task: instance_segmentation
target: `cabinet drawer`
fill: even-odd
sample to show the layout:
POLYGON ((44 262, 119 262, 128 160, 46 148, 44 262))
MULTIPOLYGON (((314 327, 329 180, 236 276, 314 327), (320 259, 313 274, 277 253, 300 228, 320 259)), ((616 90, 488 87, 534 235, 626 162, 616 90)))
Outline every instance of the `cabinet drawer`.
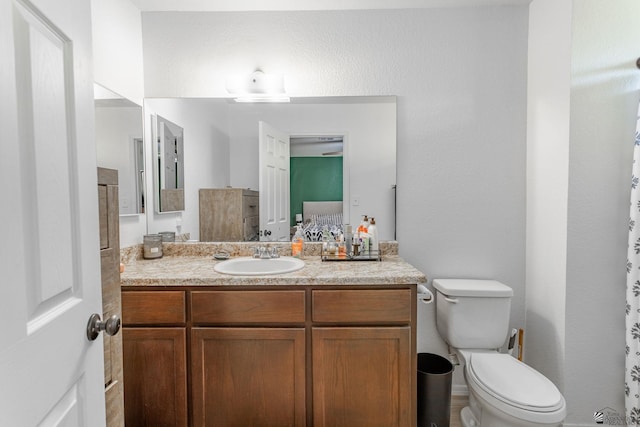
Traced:
POLYGON ((247 217, 248 216, 252 216, 259 215, 259 196, 248 196, 246 195, 242 197, 243 203, 243 216, 247 217))
POLYGON ((335 322, 346 323, 409 323, 411 319, 411 289, 382 289, 380 290, 312 290, 312 318, 314 322, 322 322, 331 323, 335 322))
POLYGON ((122 319, 123 325, 170 325, 186 324, 185 291, 130 291, 128 292, 122 292, 122 319))
POLYGON ((227 324, 272 323, 301 323, 305 321, 305 291, 243 291, 195 291, 191 293, 191 313, 193 323, 202 324, 223 323, 227 324))

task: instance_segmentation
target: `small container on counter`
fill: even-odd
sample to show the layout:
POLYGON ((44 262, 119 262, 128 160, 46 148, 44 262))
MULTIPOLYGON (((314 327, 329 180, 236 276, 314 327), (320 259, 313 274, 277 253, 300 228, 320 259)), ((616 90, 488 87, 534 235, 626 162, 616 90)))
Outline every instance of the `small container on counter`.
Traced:
POLYGON ((353 240, 353 233, 352 226, 348 224, 344 225, 345 232, 344 236, 345 246, 346 255, 350 256, 351 255, 353 254, 353 246, 352 248, 353 240))
POLYGON ((292 240, 291 245, 291 252, 293 257, 298 258, 302 258, 303 256, 304 242, 304 238, 300 229, 299 225, 296 226, 296 231, 292 240))
POLYGON ((149 235, 144 235, 143 240, 143 258, 148 259, 152 259, 161 258, 163 255, 162 240, 162 236, 159 234, 151 234, 149 235))

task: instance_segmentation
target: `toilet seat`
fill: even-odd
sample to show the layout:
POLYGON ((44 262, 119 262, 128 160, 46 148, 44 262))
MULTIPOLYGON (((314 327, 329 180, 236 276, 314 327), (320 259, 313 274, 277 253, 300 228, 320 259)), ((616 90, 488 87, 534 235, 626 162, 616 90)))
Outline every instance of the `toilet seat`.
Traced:
POLYGON ((495 353, 476 353, 471 355, 469 367, 477 384, 490 394, 506 403, 522 409, 539 412, 548 412, 557 410, 562 406, 563 400, 561 394, 553 383, 539 372, 507 354, 495 353))
POLYGON ((560 420, 564 418, 565 410, 565 401, 558 389, 550 380, 534 369, 507 354, 481 352, 483 353, 471 353, 467 359, 467 378, 470 387, 474 387, 477 391, 481 391, 484 398, 493 401, 495 406, 512 416, 534 422, 548 422, 556 418, 560 420))

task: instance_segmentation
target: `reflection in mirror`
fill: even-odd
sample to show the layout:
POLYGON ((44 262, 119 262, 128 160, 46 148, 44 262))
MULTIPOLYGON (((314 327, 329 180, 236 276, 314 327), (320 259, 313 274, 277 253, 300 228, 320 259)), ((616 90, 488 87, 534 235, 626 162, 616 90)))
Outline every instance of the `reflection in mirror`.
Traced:
POLYGON ((152 127, 154 131, 153 139, 154 143, 154 185, 156 197, 156 209, 157 213, 180 211, 184 210, 184 151, 183 128, 158 115, 154 115, 152 120, 155 122, 152 127))
MULTIPOLYGON (((393 240, 395 236, 396 132, 396 98, 392 96, 369 96, 365 97, 334 97, 292 98, 290 103, 270 104, 257 104, 237 103, 221 98, 145 98, 145 109, 180 123, 188 134, 189 141, 185 149, 189 164, 186 171, 185 208, 179 220, 183 231, 191 233, 191 240, 218 239, 199 235, 201 218, 199 189, 231 188, 260 193, 259 121, 264 121, 292 136, 291 157, 295 157, 293 167, 304 172, 317 172, 319 177, 294 177, 290 189, 304 187, 300 194, 292 191, 290 209, 285 215, 290 224, 295 224, 299 215, 305 217, 303 201, 342 201, 343 222, 357 226, 365 215, 375 218, 380 240, 393 240), (324 145, 315 153, 299 152, 295 149, 311 137, 342 137, 341 146, 324 145), (338 169, 342 159, 342 195, 318 194, 332 183, 340 187, 339 170, 323 172, 317 169, 321 158, 323 163, 328 163, 330 158, 338 169)), ((148 215, 150 232, 172 229, 178 220, 164 215, 148 215)), ((269 206, 261 192, 258 196, 260 207, 269 206)), ((266 238, 274 240, 274 233, 266 238)))
POLYGON ((95 118, 96 153, 98 166, 118 170, 120 215, 133 215, 145 213, 145 179, 142 107, 131 101, 98 84, 94 84, 95 118))

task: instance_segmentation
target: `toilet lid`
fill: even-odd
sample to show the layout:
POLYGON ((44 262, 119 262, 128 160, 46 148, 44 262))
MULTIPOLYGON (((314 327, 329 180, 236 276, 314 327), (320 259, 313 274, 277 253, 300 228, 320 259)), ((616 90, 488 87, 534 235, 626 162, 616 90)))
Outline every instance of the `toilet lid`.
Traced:
POLYGON ((559 391, 553 383, 539 372, 509 355, 500 353, 473 353, 468 366, 477 384, 483 388, 486 392, 511 405, 530 411, 547 412, 556 410, 563 406, 563 398, 559 391))

